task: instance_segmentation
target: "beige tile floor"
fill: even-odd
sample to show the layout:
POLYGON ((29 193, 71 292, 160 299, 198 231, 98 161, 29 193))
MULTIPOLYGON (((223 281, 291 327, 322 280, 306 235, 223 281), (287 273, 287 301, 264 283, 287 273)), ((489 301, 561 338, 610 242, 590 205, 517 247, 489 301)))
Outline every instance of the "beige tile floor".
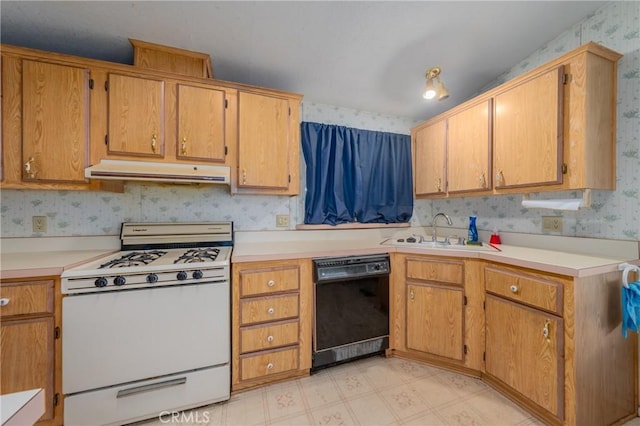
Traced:
MULTIPOLYGON (((422 425, 539 425, 543 424, 502 396, 480 380, 410 361, 394 358, 373 357, 322 370, 311 376, 233 395, 229 401, 212 405, 188 412, 173 424, 190 425, 422 425)), ((152 426, 172 424, 167 419, 159 420, 153 419, 136 425, 152 426)), ((640 426, 640 418, 626 424, 640 426)))

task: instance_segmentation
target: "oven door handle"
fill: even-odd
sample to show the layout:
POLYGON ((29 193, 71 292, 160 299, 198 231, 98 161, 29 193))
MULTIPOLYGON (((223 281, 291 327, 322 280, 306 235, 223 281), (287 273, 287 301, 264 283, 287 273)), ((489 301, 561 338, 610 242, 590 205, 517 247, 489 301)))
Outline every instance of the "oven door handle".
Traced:
POLYGON ((118 391, 116 398, 119 398, 133 395, 141 393, 184 384, 186 383, 187 379, 185 376, 180 378, 174 379, 156 383, 134 387, 118 391))

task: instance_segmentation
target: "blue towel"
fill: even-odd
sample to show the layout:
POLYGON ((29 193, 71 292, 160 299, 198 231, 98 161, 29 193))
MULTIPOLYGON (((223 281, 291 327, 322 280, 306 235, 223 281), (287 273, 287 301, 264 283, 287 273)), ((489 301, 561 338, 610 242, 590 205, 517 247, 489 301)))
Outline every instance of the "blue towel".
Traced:
POLYGON ((623 313, 622 328, 622 333, 625 338, 627 338, 627 330, 631 330, 637 332, 640 325, 640 281, 629 283, 629 287, 622 286, 622 309, 623 313))

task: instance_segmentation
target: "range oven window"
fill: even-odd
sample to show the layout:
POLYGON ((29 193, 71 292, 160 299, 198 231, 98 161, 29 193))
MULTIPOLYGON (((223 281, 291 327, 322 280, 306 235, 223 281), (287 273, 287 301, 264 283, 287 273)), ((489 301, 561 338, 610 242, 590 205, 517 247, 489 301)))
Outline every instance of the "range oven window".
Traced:
POLYGON ((316 369, 337 363, 383 352, 388 346, 389 324, 389 260, 387 255, 314 259, 315 283, 314 336, 314 348, 312 368, 316 369))

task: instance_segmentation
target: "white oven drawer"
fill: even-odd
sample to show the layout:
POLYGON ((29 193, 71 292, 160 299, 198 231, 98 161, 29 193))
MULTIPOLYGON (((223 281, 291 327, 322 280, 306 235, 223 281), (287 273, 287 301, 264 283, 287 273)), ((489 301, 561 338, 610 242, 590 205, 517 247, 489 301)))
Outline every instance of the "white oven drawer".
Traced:
POLYGON ((207 283, 104 293, 68 296, 62 302, 62 331, 63 393, 68 395, 79 392, 228 363, 230 358, 229 287, 227 283, 207 283))
POLYGON ((111 425, 147 419, 161 415, 160 421, 170 419, 171 412, 205 405, 229 399, 230 381, 229 365, 212 368, 150 380, 140 383, 125 385, 67 396, 64 401, 64 425, 71 426, 111 425))

